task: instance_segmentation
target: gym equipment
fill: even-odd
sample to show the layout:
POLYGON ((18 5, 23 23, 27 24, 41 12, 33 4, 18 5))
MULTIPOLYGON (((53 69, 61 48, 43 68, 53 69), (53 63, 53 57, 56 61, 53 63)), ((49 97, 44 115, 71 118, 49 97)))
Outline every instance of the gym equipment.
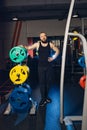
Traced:
POLYGON ((84 89, 86 84, 86 75, 83 75, 80 79, 79 83, 82 88, 84 89))
POLYGON ((27 79, 29 75, 29 70, 27 66, 17 65, 11 69, 9 75, 11 81, 15 84, 20 84, 24 83, 27 79))
POLYGON ((16 85, 14 89, 11 93, 9 97, 9 102, 5 112, 3 113, 7 115, 8 114, 15 114, 16 112, 17 116, 17 117, 14 123, 15 127, 17 125, 26 118, 28 114, 33 115, 35 115, 37 108, 37 102, 32 99, 31 96, 31 90, 30 86, 26 83, 21 84, 23 85, 16 85))
POLYGON ((27 50, 23 47, 18 46, 14 47, 10 50, 9 55, 10 58, 13 62, 18 63, 22 62, 23 61, 27 58, 27 50))
MULTIPOLYGON (((79 37, 75 37, 74 36, 73 41, 76 41, 78 38, 79 37)), ((74 34, 78 34, 78 32, 74 30, 73 32, 74 34)))
POLYGON ((83 68, 85 68, 85 61, 84 56, 83 56, 79 58, 78 61, 79 65, 83 68))
POLYGON ((21 90, 22 90, 30 97, 31 96, 31 92, 32 92, 31 88, 27 83, 23 83, 23 84, 17 87, 21 88, 21 90))
POLYGON ((12 107, 12 110, 19 113, 24 113, 29 111, 32 106, 32 103, 30 99, 29 101, 29 97, 27 93, 26 94, 26 89, 23 87, 16 87, 12 92, 9 98, 9 101, 12 107))
MULTIPOLYGON (((9 102, 8 106, 10 103, 10 110, 9 112, 11 113, 15 113, 17 114, 17 118, 15 122, 15 125, 19 124, 19 123, 25 119, 28 114, 28 113, 33 114, 37 113, 36 112, 37 106, 37 102, 32 100, 31 95, 31 90, 30 86, 26 83, 24 83, 27 79, 29 75, 30 70, 28 66, 23 63, 24 59, 25 61, 28 55, 27 52, 28 51, 24 48, 19 46, 15 46, 17 47, 14 47, 10 50, 9 55, 10 59, 14 62, 19 64, 15 66, 10 70, 9 75, 10 79, 16 86, 12 92, 11 93, 9 97, 9 102)), ((7 110, 8 111, 8 107, 7 110)))
MULTIPOLYGON (((10 103, 10 106, 9 113, 15 113, 17 114, 17 118, 15 122, 15 125, 17 125, 22 121, 25 119, 28 114, 28 113, 33 114, 37 113, 36 112, 37 106, 37 102, 32 100, 31 95, 31 90, 30 86, 26 83, 24 83, 27 79, 29 75, 30 70, 28 66, 22 63, 27 57, 28 56, 27 54, 27 50, 25 48, 18 46, 13 48, 12 48, 9 53, 10 59, 14 62, 19 64, 15 66, 10 70, 9 75, 10 79, 16 86, 12 92, 11 93, 9 97, 9 102, 8 107, 10 103)), ((6 110, 8 113, 8 108, 6 110)))
POLYGON ((67 117, 65 117, 64 120, 67 130, 75 130, 75 128, 74 128, 72 120, 71 120, 67 117))
MULTIPOLYGON (((86 75, 87 73, 87 42, 84 36, 80 34, 77 34, 69 33, 70 20, 71 20, 72 13, 75 1, 76 0, 71 0, 71 2, 68 16, 66 24, 65 34, 63 47, 62 56, 63 57, 61 65, 61 70, 60 85, 60 121, 62 125, 64 121, 64 78, 65 66, 66 54, 67 44, 68 36, 77 36, 81 39, 83 44, 83 48, 85 60, 86 68, 85 66, 86 70, 86 75)), ((80 117, 80 115, 76 116, 78 115, 73 116, 69 115, 71 116, 68 116, 71 121, 82 121, 81 130, 87 130, 87 89, 86 90, 85 88, 84 99, 83 109, 83 113, 80 117)), ((86 88, 87 88, 87 78, 86 80, 86 88)))

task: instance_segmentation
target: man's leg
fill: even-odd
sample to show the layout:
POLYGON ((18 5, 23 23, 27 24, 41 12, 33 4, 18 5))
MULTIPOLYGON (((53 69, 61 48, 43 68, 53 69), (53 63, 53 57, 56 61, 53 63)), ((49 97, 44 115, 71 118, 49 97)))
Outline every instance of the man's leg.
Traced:
POLYGON ((46 103, 45 99, 46 97, 45 92, 46 90, 45 86, 46 88, 45 81, 45 71, 43 67, 39 67, 38 69, 39 83, 41 96, 40 106, 44 106, 46 103))

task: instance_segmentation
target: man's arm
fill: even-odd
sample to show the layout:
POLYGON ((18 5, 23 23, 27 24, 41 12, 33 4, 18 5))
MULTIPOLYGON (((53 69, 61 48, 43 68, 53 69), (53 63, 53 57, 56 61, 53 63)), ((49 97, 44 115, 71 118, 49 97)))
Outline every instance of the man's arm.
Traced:
POLYGON ((38 43, 39 42, 35 43, 29 46, 23 46, 28 50, 32 50, 37 49, 39 45, 38 43))
POLYGON ((59 54, 59 49, 52 43, 50 43, 50 45, 51 49, 56 53, 52 56, 54 57, 49 57, 48 60, 50 62, 56 59, 59 54))

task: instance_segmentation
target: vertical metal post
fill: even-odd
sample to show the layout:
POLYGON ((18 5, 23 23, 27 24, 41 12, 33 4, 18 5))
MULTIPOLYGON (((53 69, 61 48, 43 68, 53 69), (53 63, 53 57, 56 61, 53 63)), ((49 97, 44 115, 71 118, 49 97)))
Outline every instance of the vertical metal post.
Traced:
POLYGON ((74 5, 75 0, 71 0, 71 2, 68 16, 66 25, 65 34, 64 41, 63 50, 62 59, 61 72, 60 86, 60 122, 63 123, 63 110, 64 112, 63 107, 64 109, 63 103, 63 99, 64 101, 63 97, 63 93, 64 81, 64 75, 65 65, 66 53, 66 49, 67 45, 68 35, 70 24, 72 13, 74 5))
POLYGON ((84 45, 83 48, 85 57, 86 71, 86 83, 85 87, 84 98, 83 111, 82 124, 82 130, 87 130, 87 41, 85 46, 85 43, 82 44, 84 45))
MULTIPOLYGON (((84 20, 84 18, 81 19, 82 23, 82 33, 84 37, 85 31, 84 33, 85 29, 84 20)), ((84 76, 86 72, 85 68, 83 68, 84 74, 84 76)))

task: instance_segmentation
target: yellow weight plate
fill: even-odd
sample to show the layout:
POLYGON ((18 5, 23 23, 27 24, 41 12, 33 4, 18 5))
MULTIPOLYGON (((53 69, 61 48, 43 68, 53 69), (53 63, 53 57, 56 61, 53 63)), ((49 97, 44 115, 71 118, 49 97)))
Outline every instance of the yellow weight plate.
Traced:
POLYGON ((28 72, 26 68, 28 68, 20 65, 18 65, 14 67, 10 70, 9 76, 11 81, 15 84, 21 84, 25 82, 27 80, 28 76, 28 72))
MULTIPOLYGON (((74 37, 73 40, 74 41, 78 39, 78 37, 74 37)), ((73 32, 74 34, 78 34, 78 32, 76 31, 73 32)))

